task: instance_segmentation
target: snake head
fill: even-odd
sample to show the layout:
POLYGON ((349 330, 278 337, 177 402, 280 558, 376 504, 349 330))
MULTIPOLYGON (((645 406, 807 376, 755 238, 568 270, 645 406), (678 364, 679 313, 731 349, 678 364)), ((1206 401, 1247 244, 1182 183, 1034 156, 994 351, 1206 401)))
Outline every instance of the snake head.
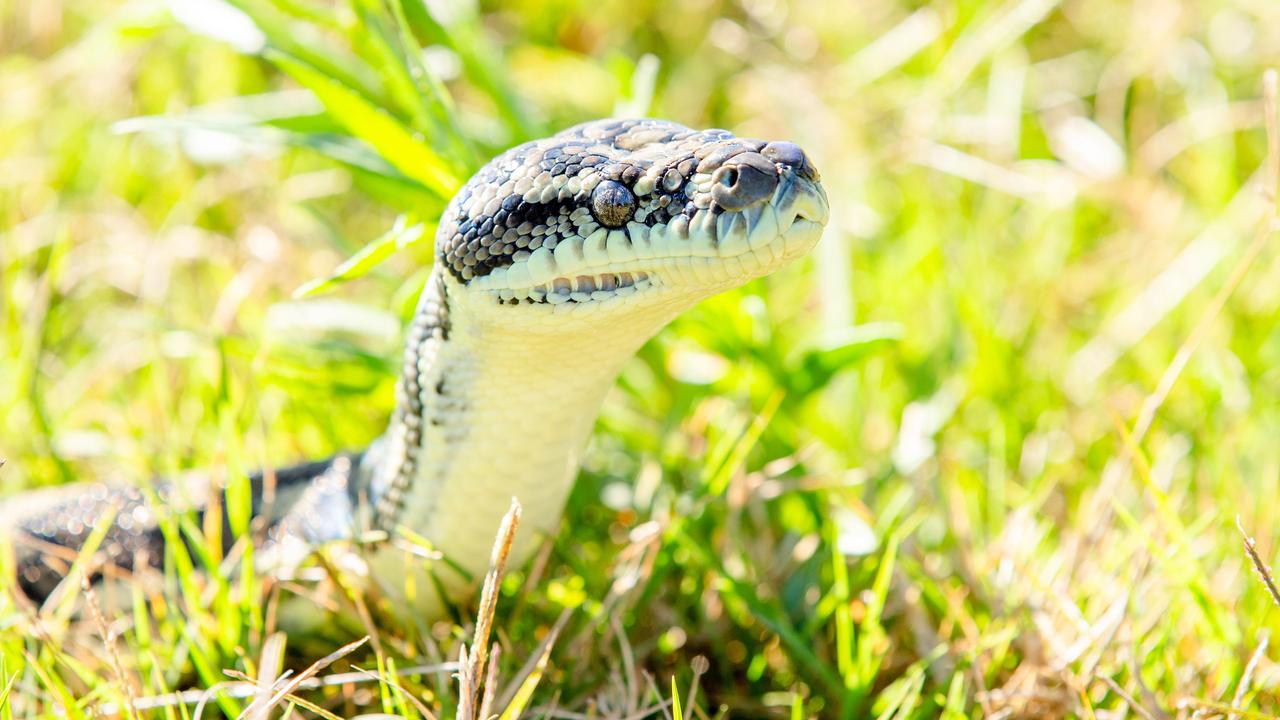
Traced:
POLYGON ((818 172, 804 151, 793 143, 739 138, 722 129, 696 131, 670 122, 646 119, 594 121, 508 150, 480 170, 454 198, 443 217, 437 239, 437 259, 452 297, 466 297, 468 305, 484 304, 495 312, 608 318, 658 307, 671 316, 702 298, 769 273, 807 252, 816 242, 829 217, 829 204, 818 172))

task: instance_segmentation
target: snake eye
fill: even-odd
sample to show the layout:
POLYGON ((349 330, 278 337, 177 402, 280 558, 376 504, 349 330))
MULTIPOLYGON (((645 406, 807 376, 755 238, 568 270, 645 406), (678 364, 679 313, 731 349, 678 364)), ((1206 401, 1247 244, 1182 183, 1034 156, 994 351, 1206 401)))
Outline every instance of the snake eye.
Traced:
POLYGON ((636 199, 632 192, 624 185, 615 181, 607 180, 597 184, 591 195, 591 210, 594 217, 602 226, 613 228, 622 227, 633 217, 636 207, 636 199))
POLYGON ((721 184, 727 188, 731 188, 738 183, 738 172, 735 168, 730 168, 721 174, 719 179, 721 184))

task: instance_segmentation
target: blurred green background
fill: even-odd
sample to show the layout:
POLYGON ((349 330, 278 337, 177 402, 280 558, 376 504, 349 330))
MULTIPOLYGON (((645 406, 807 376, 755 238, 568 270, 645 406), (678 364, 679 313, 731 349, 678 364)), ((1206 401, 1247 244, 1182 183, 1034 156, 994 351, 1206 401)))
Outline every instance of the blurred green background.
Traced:
MULTIPOLYGON (((1267 0, 1027 0, 582 1, 488 3, 270 0, 131 2, 0 0, 0 456, 2 493, 84 479, 138 480, 203 467, 233 474, 365 445, 381 432, 391 409, 401 330, 429 270, 434 220, 453 186, 500 149, 589 118, 641 114, 802 144, 821 169, 834 214, 823 241, 807 261, 695 308, 642 350, 608 400, 563 530, 540 562, 509 577, 500 615, 503 677, 513 677, 566 606, 574 610, 532 704, 618 718, 653 709, 677 682, 687 712, 738 717, 1224 717, 1233 703, 1259 718, 1280 712, 1280 669, 1265 636, 1279 621, 1242 545, 1241 529, 1256 537, 1263 565, 1280 562, 1280 252, 1269 231, 1262 72, 1280 64, 1280 4, 1267 0)), ((171 586, 171 608, 113 620, 119 659, 81 622, 0 602, 0 717, 81 716, 92 707, 218 683, 224 667, 254 675, 267 635, 261 584, 223 587, 204 621, 171 586)), ((382 662, 456 655, 460 628, 387 627, 382 662)), ((330 713, 422 713, 395 691, 375 684, 371 696, 329 688, 305 696, 330 713)), ((337 621, 331 637, 289 639, 301 666, 363 630, 337 621)), ((400 678, 413 697, 451 717, 448 678, 400 678)), ((233 717, 244 701, 225 698, 217 710, 233 717)))

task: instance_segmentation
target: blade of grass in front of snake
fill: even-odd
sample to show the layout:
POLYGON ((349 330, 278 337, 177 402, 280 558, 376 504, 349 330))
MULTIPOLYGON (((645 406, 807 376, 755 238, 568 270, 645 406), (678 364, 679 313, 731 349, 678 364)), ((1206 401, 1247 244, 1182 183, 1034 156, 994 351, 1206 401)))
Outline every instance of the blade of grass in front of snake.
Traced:
POLYGON ((522 716, 542 678, 548 665, 551 651, 554 646, 554 634, 558 631, 553 629, 553 635, 549 636, 532 670, 521 684, 499 717, 499 720, 516 720, 522 716))
POLYGON ((114 522, 120 507, 112 506, 100 516, 84 543, 80 548, 70 569, 49 599, 55 602, 52 613, 59 627, 65 627, 69 621, 76 605, 75 601, 80 594, 81 578, 91 574, 94 557, 114 522))
POLYGON ((671 678, 672 715, 674 720, 684 720, 684 715, 675 675, 673 674, 671 678))

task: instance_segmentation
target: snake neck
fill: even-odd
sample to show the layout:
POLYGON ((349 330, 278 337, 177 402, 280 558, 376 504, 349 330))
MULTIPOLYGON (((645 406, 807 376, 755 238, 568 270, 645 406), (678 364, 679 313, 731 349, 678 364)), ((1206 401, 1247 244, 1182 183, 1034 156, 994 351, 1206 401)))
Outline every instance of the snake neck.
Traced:
POLYGON ((437 273, 430 279, 409 332, 397 409, 374 462, 370 495, 375 504, 374 525, 389 532, 404 527, 423 537, 453 563, 478 576, 486 569, 496 527, 514 496, 524 508, 515 555, 517 562, 540 536, 555 529, 601 403, 623 363, 677 311, 665 307, 625 327, 616 325, 582 333, 551 333, 506 328, 479 319, 464 292, 437 273))

